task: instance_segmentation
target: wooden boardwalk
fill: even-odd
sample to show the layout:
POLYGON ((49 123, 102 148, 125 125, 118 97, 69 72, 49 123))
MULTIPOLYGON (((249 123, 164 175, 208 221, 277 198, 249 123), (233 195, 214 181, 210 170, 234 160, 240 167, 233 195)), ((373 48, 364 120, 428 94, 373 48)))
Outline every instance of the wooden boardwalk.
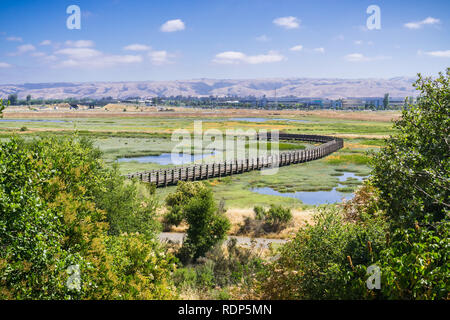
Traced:
MULTIPOLYGON (((155 184, 158 187, 164 187, 170 185, 176 185, 178 181, 193 181, 239 174, 250 171, 279 166, 280 167, 298 163, 311 161, 322 158, 342 148, 343 146, 343 139, 329 136, 312 135, 290 134, 279 133, 279 140, 294 140, 318 143, 323 143, 310 149, 286 151, 280 152, 276 155, 269 155, 261 157, 226 162, 195 164, 185 166, 168 168, 128 174, 126 177, 131 179, 136 178, 144 182, 155 184)), ((270 140, 270 136, 266 139, 270 140)))

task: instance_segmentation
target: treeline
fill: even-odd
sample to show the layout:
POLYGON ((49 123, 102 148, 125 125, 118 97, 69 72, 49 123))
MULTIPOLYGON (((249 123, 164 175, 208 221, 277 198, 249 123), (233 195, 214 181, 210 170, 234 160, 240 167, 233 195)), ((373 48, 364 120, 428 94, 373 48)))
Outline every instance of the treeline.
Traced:
POLYGON ((118 99, 114 99, 111 97, 106 97, 98 99, 88 98, 83 98, 79 99, 75 98, 57 99, 51 99, 33 98, 30 94, 24 99, 18 99, 18 94, 10 94, 4 102, 12 106, 21 105, 48 105, 65 103, 72 104, 77 104, 91 106, 99 106, 101 107, 110 103, 116 103, 118 99))

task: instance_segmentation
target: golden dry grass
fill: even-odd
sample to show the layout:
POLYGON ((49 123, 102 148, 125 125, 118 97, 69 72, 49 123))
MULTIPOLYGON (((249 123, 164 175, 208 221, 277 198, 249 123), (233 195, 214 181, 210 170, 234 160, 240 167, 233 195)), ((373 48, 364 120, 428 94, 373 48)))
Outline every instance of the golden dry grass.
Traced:
POLYGON ((114 104, 109 104, 102 108, 93 110, 80 110, 76 111, 70 110, 53 110, 49 109, 45 110, 33 111, 24 106, 14 107, 8 107, 4 112, 5 118, 11 117, 30 118, 40 118, 44 117, 51 118, 64 118, 109 117, 176 117, 212 117, 253 117, 276 116, 291 117, 296 118, 309 116, 335 119, 339 119, 388 122, 399 118, 402 114, 398 111, 379 111, 375 112, 369 111, 345 111, 323 110, 304 111, 298 110, 279 110, 275 111, 271 110, 233 109, 227 109, 207 110, 177 107, 170 108, 176 110, 172 112, 158 112, 156 107, 138 107, 126 105, 114 104), (124 107, 128 112, 123 112, 124 107))
MULTIPOLYGON (((291 211, 293 216, 293 220, 288 225, 285 229, 277 233, 270 233, 260 237, 275 239, 289 239, 295 236, 296 232, 307 223, 311 224, 313 220, 312 217, 315 211, 314 209, 303 210, 295 209, 291 211)), ((240 226, 244 224, 245 219, 248 217, 254 217, 253 208, 229 208, 225 213, 231 224, 231 229, 229 233, 231 235, 237 235, 240 226)), ((188 226, 184 221, 178 226, 171 226, 168 232, 186 232, 188 226)), ((162 222, 162 215, 166 212, 166 208, 161 208, 158 212, 162 222)), ((252 236, 251 234, 247 235, 239 234, 241 236, 252 236)))
MULTIPOLYGON (((277 233, 270 233, 262 236, 266 238, 277 239, 287 239, 291 238, 295 235, 297 231, 307 223, 312 223, 312 216, 315 212, 314 209, 302 210, 295 209, 291 211, 293 216, 293 220, 289 223, 287 227, 281 231, 277 233)), ((230 232, 231 235, 236 235, 241 225, 243 225, 246 218, 249 217, 254 217, 253 208, 231 208, 227 210, 226 215, 230 221, 232 226, 230 232)))

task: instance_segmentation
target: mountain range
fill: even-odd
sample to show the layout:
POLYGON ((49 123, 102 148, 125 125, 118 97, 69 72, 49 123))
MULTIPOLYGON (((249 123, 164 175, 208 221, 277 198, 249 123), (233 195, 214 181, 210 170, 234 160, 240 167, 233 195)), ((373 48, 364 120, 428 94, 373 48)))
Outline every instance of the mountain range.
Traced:
POLYGON ((0 97, 5 98, 10 94, 18 94, 20 100, 30 95, 34 98, 52 99, 77 98, 94 98, 111 97, 117 99, 123 99, 129 97, 149 98, 158 96, 162 97, 179 96, 205 97, 210 96, 234 96, 245 97, 249 96, 284 97, 288 96, 303 97, 317 97, 333 99, 349 97, 380 97, 387 93, 392 97, 417 96, 416 90, 411 86, 416 78, 408 77, 398 77, 387 79, 377 79, 373 78, 365 79, 309 78, 242 79, 206 79, 162 81, 111 82, 57 83, 40 83, 8 84, 0 85, 0 97))

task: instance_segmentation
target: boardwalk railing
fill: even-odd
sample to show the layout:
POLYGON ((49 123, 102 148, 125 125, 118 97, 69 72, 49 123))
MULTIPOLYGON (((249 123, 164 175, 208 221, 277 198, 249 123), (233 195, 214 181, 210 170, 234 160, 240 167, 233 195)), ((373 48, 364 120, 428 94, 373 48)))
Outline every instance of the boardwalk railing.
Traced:
MULTIPOLYGON (((279 133, 279 140, 297 140, 323 144, 306 149, 300 150, 284 151, 277 154, 254 158, 224 162, 199 164, 193 164, 188 166, 167 168, 164 169, 133 173, 126 175, 127 178, 136 178, 144 182, 155 184, 158 187, 164 187, 170 185, 175 185, 179 181, 192 181, 233 175, 255 170, 259 170, 266 168, 287 166, 287 165, 311 161, 322 158, 342 148, 343 146, 343 139, 335 137, 314 135, 289 134, 279 133)), ((266 139, 270 141, 270 134, 266 139)))

